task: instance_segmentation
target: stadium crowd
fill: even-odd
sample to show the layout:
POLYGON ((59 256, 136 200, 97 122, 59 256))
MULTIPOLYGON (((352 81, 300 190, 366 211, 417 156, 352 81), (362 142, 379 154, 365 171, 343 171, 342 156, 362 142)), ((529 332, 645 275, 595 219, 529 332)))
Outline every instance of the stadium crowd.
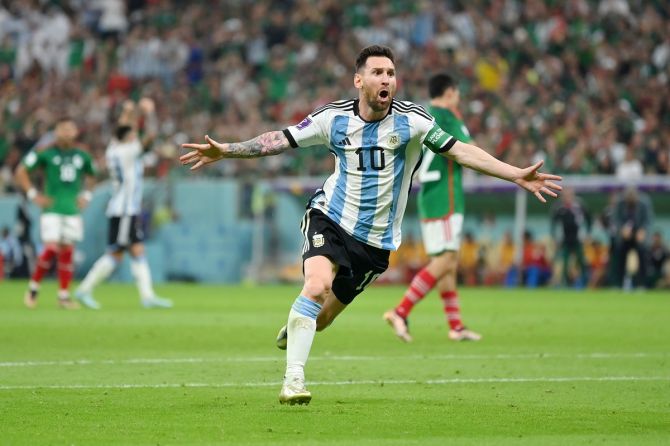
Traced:
MULTIPOLYGON (((515 165, 544 157, 550 170, 565 173, 605 173, 633 179, 647 173, 668 174, 670 145, 670 6, 666 1, 616 0, 528 0, 380 2, 354 0, 210 1, 180 2, 176 0, 31 0, 0 2, 0 149, 2 189, 11 188, 10 173, 22 155, 44 136, 57 116, 67 114, 77 119, 83 129, 82 140, 100 162, 119 104, 124 97, 156 97, 161 128, 161 155, 171 161, 180 142, 206 134, 244 140, 263 131, 296 122, 316 107, 340 97, 353 96, 350 62, 360 48, 373 42, 393 46, 399 58, 400 97, 424 103, 426 75, 446 68, 462 79, 464 119, 479 145, 493 149, 496 155, 515 165)), ((311 154, 241 163, 222 163, 227 175, 259 170, 272 175, 296 174, 317 175, 328 170, 330 158, 324 149, 311 154)), ((166 174, 171 163, 159 163, 158 175, 166 174)))
MULTIPOLYGON (((119 108, 125 98, 154 97, 160 126, 156 153, 148 173, 156 176, 181 175, 175 161, 180 143, 208 134, 228 140, 245 140, 265 130, 278 129, 299 121, 314 108, 336 99, 354 96, 351 62, 360 48, 375 42, 393 47, 399 63, 399 97, 425 104, 426 78, 433 72, 448 70, 461 80, 463 118, 478 144, 511 164, 524 165, 544 158, 549 171, 567 174, 613 174, 625 179, 670 172, 670 3, 662 0, 505 0, 467 1, 273 0, 180 1, 176 0, 0 0, 0 193, 14 191, 12 173, 25 152, 53 141, 49 131, 58 117, 71 115, 82 127, 81 141, 101 167, 119 108)), ((320 175, 333 170, 328 150, 296 151, 289 156, 221 163, 202 174, 251 178, 287 175, 320 175)), ((473 265, 481 264, 489 254, 471 255, 473 265)), ((465 279, 486 282, 485 274, 471 274, 465 279)))

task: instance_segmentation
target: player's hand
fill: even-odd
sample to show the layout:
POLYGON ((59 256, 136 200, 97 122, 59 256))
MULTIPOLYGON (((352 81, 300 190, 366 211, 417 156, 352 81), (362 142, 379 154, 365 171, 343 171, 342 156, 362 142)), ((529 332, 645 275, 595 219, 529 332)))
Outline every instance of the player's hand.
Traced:
POLYGON ((50 206, 52 204, 52 200, 48 197, 44 195, 40 194, 38 194, 32 201, 41 208, 45 208, 50 206))
POLYGON ((556 175, 537 172, 544 162, 540 161, 532 166, 521 170, 519 178, 513 181, 518 185, 522 187, 535 195, 541 202, 546 203, 546 200, 542 194, 545 194, 553 197, 557 197, 557 192, 562 190, 561 186, 553 182, 552 180, 561 181, 562 177, 556 175))
POLYGON ((154 101, 150 98, 146 97, 144 97, 139 100, 138 105, 138 106, 140 110, 143 114, 150 114, 155 112, 155 105, 154 101))
POLYGON ((193 164, 189 170, 196 170, 208 164, 218 161, 224 157, 225 149, 226 144, 223 144, 215 141, 207 135, 205 137, 206 144, 186 143, 181 146, 186 149, 192 149, 191 151, 181 156, 179 159, 182 165, 193 164))
POLYGON ((81 196, 80 195, 77 199, 77 203, 78 209, 82 210, 86 208, 89 204, 90 202, 91 201, 81 196))

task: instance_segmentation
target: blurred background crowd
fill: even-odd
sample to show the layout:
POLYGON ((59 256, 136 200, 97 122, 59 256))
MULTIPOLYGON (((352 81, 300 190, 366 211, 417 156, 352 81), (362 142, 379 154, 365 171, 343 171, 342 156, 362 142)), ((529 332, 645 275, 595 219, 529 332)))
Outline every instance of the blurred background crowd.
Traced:
MULTIPOLYGON (((81 143, 104 168, 104 153, 123 99, 147 96, 156 100, 160 129, 155 155, 148 162, 148 174, 160 178, 184 173, 175 163, 180 143, 208 134, 216 139, 241 140, 295 123, 315 108, 333 100, 356 96, 352 84, 353 62, 360 48, 373 43, 388 45, 396 52, 400 98, 426 104, 426 80, 431 73, 447 70, 460 79, 462 114, 476 142, 510 164, 525 165, 543 158, 549 171, 567 174, 606 174, 633 181, 649 174, 667 175, 670 170, 670 3, 665 0, 446 0, 442 1, 288 0, 179 1, 175 0, 0 0, 0 193, 14 192, 12 172, 26 151, 50 143, 50 129, 58 116, 71 116, 81 125, 81 143)), ((286 176, 320 176, 333 171, 328 150, 296 151, 277 158, 223 162, 199 175, 247 178, 286 176)), ((474 274, 478 281, 486 282, 485 274, 474 274)), ((651 241, 651 228, 644 236, 651 241)))
MULTIPOLYGON (((515 165, 544 157, 550 170, 565 173, 604 173, 636 178, 646 173, 666 174, 670 168, 670 4, 663 0, 508 0, 466 1, 264 0, 189 1, 165 0, 6 0, 0 2, 0 158, 6 171, 47 132, 56 117, 65 114, 75 117, 83 128, 82 140, 100 161, 122 98, 152 96, 158 103, 163 156, 172 160, 180 142, 207 134, 226 139, 243 139, 299 121, 314 108, 332 100, 354 96, 352 84, 353 61, 358 50, 371 43, 387 44, 396 51, 400 82, 399 97, 425 104, 427 75, 446 68, 461 80, 464 118, 478 144, 515 165)), ((323 149, 314 156, 290 156, 254 163, 224 163, 222 170, 255 169, 273 174, 321 174, 329 171, 331 159, 323 149)), ((11 187, 4 171, 3 188, 11 187)))

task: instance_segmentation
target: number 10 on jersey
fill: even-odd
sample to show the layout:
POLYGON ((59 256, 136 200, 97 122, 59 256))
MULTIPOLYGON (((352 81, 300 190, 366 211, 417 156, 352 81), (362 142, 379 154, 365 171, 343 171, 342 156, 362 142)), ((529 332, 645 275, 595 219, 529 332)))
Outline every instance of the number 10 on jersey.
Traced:
POLYGON ((355 153, 358 155, 359 164, 357 170, 360 171, 367 171, 368 166, 374 170, 383 170, 385 167, 385 160, 384 149, 380 147, 372 147, 368 148, 361 148, 357 149, 355 153), (367 163, 365 162, 367 157, 367 163))

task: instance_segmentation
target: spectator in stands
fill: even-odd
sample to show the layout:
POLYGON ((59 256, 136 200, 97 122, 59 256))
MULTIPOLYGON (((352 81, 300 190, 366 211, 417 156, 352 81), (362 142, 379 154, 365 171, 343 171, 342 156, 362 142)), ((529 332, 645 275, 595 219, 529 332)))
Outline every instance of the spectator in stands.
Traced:
POLYGON ((625 153, 624 160, 616 167, 616 177, 624 182, 629 183, 637 181, 641 179, 643 175, 643 166, 640 160, 636 157, 636 153, 633 147, 628 147, 625 153))
POLYGON ((624 191, 614 207, 613 220, 616 235, 615 242, 615 277, 619 278, 617 285, 629 290, 634 286, 642 287, 646 285, 647 259, 649 230, 653 221, 653 211, 651 203, 647 196, 639 192, 633 187, 629 187, 624 191))
POLYGON ((477 284, 477 271, 479 264, 479 248, 478 244, 475 240, 472 233, 468 231, 464 235, 463 243, 460 248, 459 259, 459 265, 458 274, 461 278, 461 282, 467 286, 472 286, 477 284))
POLYGON ((551 213, 551 228, 550 233, 552 237, 558 243, 557 259, 561 259, 563 285, 570 285, 571 281, 569 277, 569 261, 573 256, 577 263, 580 273, 574 285, 582 286, 586 284, 588 271, 584 255, 583 240, 591 231, 591 216, 589 212, 576 196, 572 188, 565 188, 560 200, 553 207, 551 213))
POLYGON ((22 263, 14 265, 12 273, 12 278, 29 278, 35 268, 36 260, 36 250, 31 236, 32 230, 32 219, 30 215, 28 201, 22 197, 17 207, 15 229, 16 236, 20 244, 22 256, 22 263))
POLYGON ((19 242, 15 235, 13 235, 8 227, 3 227, 2 229, 0 243, 0 271, 3 271, 0 275, 0 281, 4 277, 13 277, 13 270, 23 262, 23 257, 21 247, 19 242))
POLYGON ((485 256, 486 272, 484 275, 484 283, 487 285, 497 285, 507 283, 508 276, 513 269, 514 265, 515 248, 513 238, 511 232, 507 231, 499 242, 491 247, 487 247, 485 256))
POLYGON ((524 231, 523 253, 522 266, 522 276, 525 285, 530 288, 535 288, 539 286, 544 285, 548 282, 551 276, 551 267, 546 255, 546 247, 541 243, 534 240, 533 234, 529 231, 524 231))
MULTIPOLYGON (((532 160, 546 144, 545 166, 561 166, 574 173, 628 171, 622 163, 629 140, 640 153, 640 161, 632 159, 634 171, 667 172, 670 134, 662 124, 670 119, 669 32, 664 2, 562 2, 539 1, 520 15, 518 1, 462 6, 455 2, 400 2, 389 8, 362 8, 356 0, 325 2, 317 9, 305 0, 296 1, 290 10, 285 2, 216 2, 206 8, 202 2, 144 2, 63 0, 58 2, 5 2, 0 5, 0 115, 8 117, 0 126, 0 138, 13 147, 24 124, 45 112, 37 105, 45 104, 82 122, 99 121, 83 134, 84 142, 102 157, 102 150, 113 129, 113 109, 130 94, 165 98, 165 105, 160 105, 161 141, 170 142, 182 128, 192 137, 212 131, 217 122, 227 122, 216 131, 242 140, 264 130, 295 121, 295 117, 350 92, 346 68, 353 49, 366 45, 368 39, 387 39, 402 51, 403 63, 415 67, 417 73, 430 72, 448 64, 462 81, 473 111, 466 125, 509 162, 520 156, 517 147, 529 148, 522 155, 532 160), (318 57, 323 64, 323 70, 303 69, 318 57), (625 8, 635 20, 613 19, 625 8), (260 97, 272 97, 272 107, 259 107, 260 97), (201 113, 189 114, 196 104, 207 104, 201 113), (603 5, 627 5, 618 9, 603 5), (188 24, 199 23, 198 30, 188 24)), ((408 72, 403 87, 405 98, 415 101, 421 94, 420 79, 408 72)), ((280 173, 303 173, 301 162, 283 162, 280 173)), ((47 128, 53 124, 53 117, 41 116, 47 128)), ((265 160, 253 168, 264 171, 265 160)), ((330 171, 324 164, 319 173, 330 171)))
POLYGON ((670 262, 668 261, 670 258, 670 253, 668 249, 665 245, 661 233, 657 231, 653 234, 649 252, 649 276, 648 287, 653 288, 658 285, 663 286, 668 286, 670 284, 667 280, 670 276, 670 262))
POLYGON ((598 240, 590 240, 584 244, 584 252, 588 265, 590 271, 588 285, 589 288, 595 288, 604 285, 606 270, 608 262, 608 248, 598 240))
MULTIPOLYGON (((389 8, 362 8, 358 0, 321 1, 319 9, 310 1, 277 2, 258 0, 253 2, 103 1, 61 0, 57 2, 0 2, 0 184, 8 193, 16 190, 9 176, 18 161, 55 122, 55 116, 67 114, 83 124, 82 142, 99 162, 104 160, 104 148, 112 134, 119 105, 131 94, 163 98, 156 106, 160 125, 157 144, 173 152, 180 143, 205 133, 224 134, 243 141, 265 130, 293 122, 316 107, 350 94, 348 65, 353 51, 377 36, 362 31, 370 22, 381 23, 385 39, 392 39, 396 48, 403 48, 403 65, 414 67, 416 73, 431 72, 448 65, 461 80, 468 99, 467 127, 506 161, 544 157, 546 169, 553 171, 553 166, 575 174, 596 173, 639 177, 639 171, 667 175, 670 171, 670 100, 670 31, 665 2, 591 1, 562 2, 539 0, 522 9, 520 0, 497 2, 392 2, 389 8), (273 107, 262 105, 263 88, 272 89, 273 107), (292 54, 286 61, 271 60, 270 54, 292 54), (317 57, 324 67, 318 70, 306 69, 317 57), (47 43, 55 52, 46 54, 38 43, 47 43), (68 76, 53 75, 66 69, 68 76), (627 154, 629 144, 636 152, 627 154)), ((332 157, 326 152, 320 161, 297 150, 271 169, 278 175, 322 175, 332 171, 332 157)), ((415 101, 423 95, 419 77, 408 72, 403 80, 403 97, 415 101)), ((267 170, 273 159, 243 164, 248 175, 267 170)), ((227 176, 237 176, 242 164, 233 160, 224 167, 227 176)), ((165 161, 155 175, 167 175, 172 164, 165 161)), ((496 263, 489 279, 506 268, 496 263)), ((487 257, 498 256, 498 249, 488 249, 487 257)), ((218 169, 211 169, 203 175, 222 175, 218 169)))

